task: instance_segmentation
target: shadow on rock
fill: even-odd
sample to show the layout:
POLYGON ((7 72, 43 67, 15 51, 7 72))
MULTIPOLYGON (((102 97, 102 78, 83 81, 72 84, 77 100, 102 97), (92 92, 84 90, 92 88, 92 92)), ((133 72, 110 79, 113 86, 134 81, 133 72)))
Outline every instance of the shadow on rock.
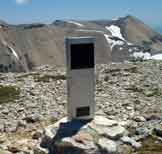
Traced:
MULTIPOLYGON (((71 149, 73 152, 73 154, 83 153, 84 154, 84 150, 80 148, 80 150, 77 146, 76 148, 71 144, 70 143, 65 141, 67 138, 67 140, 71 138, 71 137, 76 135, 80 130, 82 128, 90 121, 80 120, 76 120, 75 118, 75 120, 64 122, 60 122, 58 126, 59 127, 55 126, 49 128, 49 134, 44 136, 44 138, 41 143, 41 146, 49 150, 49 154, 71 154, 71 149), (49 137, 50 133, 53 134, 53 138, 48 138, 47 139, 47 135, 49 137)), ((48 132, 47 129, 46 132, 48 132)))

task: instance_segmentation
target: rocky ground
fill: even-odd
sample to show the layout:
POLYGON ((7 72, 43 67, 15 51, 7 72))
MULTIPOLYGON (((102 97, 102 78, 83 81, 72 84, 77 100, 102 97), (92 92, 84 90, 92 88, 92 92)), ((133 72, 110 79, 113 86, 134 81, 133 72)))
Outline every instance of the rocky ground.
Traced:
MULTIPOLYGON (((120 139, 111 139, 117 147, 115 153, 128 154, 158 154, 162 153, 162 104, 162 62, 156 61, 144 61, 146 62, 123 63, 104 65, 96 65, 96 101, 97 105, 96 110, 96 115, 103 116, 118 123, 125 131, 120 135, 120 139)), ((42 66, 44 67, 37 68, 33 71, 28 73, 12 73, 0 74, 0 154, 10 154, 14 153, 19 154, 47 154, 49 150, 40 147, 41 139, 43 134, 43 130, 48 126, 54 123, 66 115, 67 96, 66 85, 66 77, 65 68, 56 68, 48 66, 42 66)), ((104 141, 101 141, 103 147, 104 141)))

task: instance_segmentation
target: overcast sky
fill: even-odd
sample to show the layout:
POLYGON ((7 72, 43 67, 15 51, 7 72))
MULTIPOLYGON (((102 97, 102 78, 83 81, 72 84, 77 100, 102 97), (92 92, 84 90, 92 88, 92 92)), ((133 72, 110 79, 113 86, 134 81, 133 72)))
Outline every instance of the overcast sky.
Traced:
POLYGON ((0 9, 0 19, 15 24, 20 23, 43 22, 48 23, 53 21, 57 19, 82 19, 80 20, 87 19, 89 20, 94 19, 110 19, 129 14, 133 15, 144 21, 146 23, 155 26, 162 26, 162 0, 1 0, 0 9))

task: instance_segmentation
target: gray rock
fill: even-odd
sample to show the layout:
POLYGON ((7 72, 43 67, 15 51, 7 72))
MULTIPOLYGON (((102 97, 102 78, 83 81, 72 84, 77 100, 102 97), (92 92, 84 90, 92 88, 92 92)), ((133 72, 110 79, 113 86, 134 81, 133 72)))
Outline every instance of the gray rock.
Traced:
POLYGON ((26 121, 23 120, 19 120, 17 124, 18 129, 20 127, 24 127, 24 129, 27 125, 26 121))
POLYGON ((0 144, 3 144, 7 139, 7 138, 5 134, 1 135, 0 133, 0 144))
POLYGON ((147 120, 142 116, 135 116, 134 118, 133 116, 133 120, 137 122, 145 122, 147 120))
POLYGON ((107 119, 106 117, 102 116, 95 116, 94 120, 93 120, 96 125, 103 126, 111 127, 112 126, 117 126, 118 124, 118 122, 114 120, 107 119))
POLYGON ((124 127, 117 125, 117 121, 111 120, 101 116, 96 116, 93 121, 88 122, 77 120, 72 121, 68 121, 66 117, 62 119, 53 125, 47 127, 44 131, 42 139, 41 146, 48 149, 51 153, 68 154, 68 153, 73 154, 83 154, 81 153, 90 154, 103 154, 104 151, 108 153, 116 153, 117 151, 117 145, 114 140, 113 142, 111 139, 117 140, 121 137, 123 136, 126 131, 124 127))
POLYGON ((102 154, 102 152, 105 153, 112 154, 116 154, 117 152, 117 146, 116 142, 113 141, 109 139, 105 138, 100 138, 102 139, 99 139, 98 145, 99 145, 101 152, 102 154))
POLYGON ((0 148, 0 154, 12 154, 12 153, 6 150, 4 150, 0 148))
POLYGON ((23 107, 21 107, 17 109, 17 112, 21 112, 25 110, 25 108, 23 107))
POLYGON ((144 116, 147 121, 156 120, 160 120, 161 118, 159 114, 154 114, 156 113, 148 114, 150 113, 146 114, 144 115, 146 116, 144 116))
POLYGON ((142 128, 137 128, 135 132, 137 135, 141 135, 148 136, 150 134, 150 130, 149 129, 145 127, 140 127, 142 128))
POLYGON ((133 147, 137 149, 138 149, 142 146, 141 143, 137 142, 133 139, 127 136, 125 136, 121 138, 121 141, 124 143, 129 144, 133 147))
POLYGON ((55 111, 56 112, 52 112, 52 115, 51 113, 50 118, 52 122, 56 122, 58 120, 59 116, 59 112, 55 111))
POLYGON ((119 138, 123 136, 126 131, 125 128, 119 125, 120 126, 114 126, 109 128, 107 127, 96 127, 95 129, 99 134, 107 137, 114 140, 118 140, 119 138))
POLYGON ((82 138, 83 136, 82 137, 83 133, 82 135, 76 138, 72 138, 68 137, 67 138, 63 138, 61 143, 57 144, 57 146, 55 146, 55 149, 51 149, 50 151, 55 151, 55 153, 64 154, 68 154, 66 153, 73 154, 78 154, 76 153, 81 154, 83 153, 88 154, 97 154, 98 148, 94 142, 93 140, 89 139, 84 139, 82 138))
MULTIPOLYGON (((43 136, 42 134, 43 138, 42 136, 41 146, 45 148, 49 148, 48 147, 51 143, 54 137, 56 136, 57 130, 59 126, 60 125, 54 124, 56 125, 51 125, 45 128, 43 132, 43 136)), ((67 121, 67 118, 66 119, 67 121)))
POLYGON ((41 115, 37 114, 32 114, 34 115, 27 116, 22 120, 26 120, 27 123, 32 123, 39 122, 41 119, 42 118, 41 115))
POLYGON ((17 130, 17 123, 18 125, 17 121, 11 120, 13 121, 6 122, 4 126, 4 131, 7 132, 16 132, 17 130))
MULTIPOLYGON (((103 117, 99 120, 93 121, 93 124, 88 125, 85 129, 100 138, 107 137, 118 141, 124 133, 112 137, 112 127, 118 127, 119 125, 126 128, 132 128, 132 130, 136 130, 136 134, 132 138, 137 141, 146 137, 147 131, 142 129, 148 128, 150 132, 155 128, 157 128, 154 133, 161 137, 161 130, 159 126, 162 119, 161 116, 162 107, 160 103, 161 98, 160 95, 155 95, 148 97, 143 94, 143 90, 148 89, 159 87, 161 90, 162 84, 161 80, 162 78, 161 70, 162 66, 161 62, 143 62, 145 63, 122 64, 96 65, 98 77, 96 84, 97 87, 96 92, 96 99, 97 109, 100 115, 106 115, 109 119, 103 117), (129 65, 135 65, 140 73, 133 73, 129 72, 129 76, 125 71, 127 72, 125 68, 129 68, 129 65), (115 76, 113 77, 111 73, 111 69, 115 70, 115 76), (105 82, 104 78, 106 75, 110 81, 105 82), (134 115, 139 115, 135 117, 135 122, 133 119, 134 115), (145 83, 150 86, 144 86, 145 83), (133 86, 133 88, 124 88, 133 86), (143 117, 147 120, 146 121, 142 119, 143 117), (128 119, 130 122, 127 123, 128 119)), ((35 82, 35 78, 39 76, 48 75, 57 76, 57 74, 64 74, 66 73, 59 68, 56 68, 47 67, 42 70, 38 70, 34 72, 14 74, 12 73, 0 75, 3 80, 0 80, 1 85, 13 85, 19 87, 21 91, 20 98, 13 103, 2 103, 0 106, 0 134, 4 131, 10 132, 11 131, 16 131, 16 121, 18 121, 17 127, 25 127, 27 131, 36 130, 39 123, 34 123, 40 119, 32 115, 38 115, 46 120, 45 122, 52 122, 47 117, 53 113, 53 122, 66 114, 66 97, 67 93, 66 88, 66 82, 59 79, 56 81, 52 80, 47 83, 40 82, 35 82), (19 123, 19 119, 24 119, 25 116, 27 119, 19 123), (26 122, 27 120, 30 124, 26 122)), ((52 126, 44 135, 48 138, 51 144, 56 135, 59 127, 52 126)), ((78 145, 79 139, 73 140, 78 145)), ((39 135, 34 135, 34 138, 39 138, 39 135)), ((90 144, 93 142, 85 142, 90 144)), ((39 139, 34 141, 39 142, 39 139)), ((81 135, 85 137, 88 135, 81 135)), ((3 147, 2 143, 0 147, 3 147)))
POLYGON ((7 115, 9 113, 9 109, 6 108, 1 111, 2 113, 7 115))

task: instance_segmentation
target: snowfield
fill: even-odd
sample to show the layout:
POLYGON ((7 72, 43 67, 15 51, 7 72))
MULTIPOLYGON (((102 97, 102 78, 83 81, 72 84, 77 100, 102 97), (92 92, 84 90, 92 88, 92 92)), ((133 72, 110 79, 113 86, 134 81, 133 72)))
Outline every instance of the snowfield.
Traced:
MULTIPOLYGON (((115 40, 112 38, 113 37, 109 35, 104 33, 104 31, 95 30, 91 29, 78 29, 75 31, 82 32, 92 32, 99 33, 103 34, 105 38, 110 46, 111 50, 112 50, 114 46, 119 45, 120 46, 125 44, 125 41, 123 39, 119 38, 121 40, 115 40)), ((117 37, 116 35, 115 37, 117 37)))
POLYGON ((155 60, 162 60, 162 54, 155 54, 157 55, 153 55, 151 58, 155 60))
POLYGON ((115 25, 110 25, 112 26, 106 26, 105 28, 111 32, 112 36, 120 38, 122 40, 126 41, 122 35, 121 32, 120 27, 119 27, 115 25))
MULTIPOLYGON (((117 37, 118 38, 126 43, 128 44, 126 45, 133 45, 133 44, 125 40, 126 39, 122 36, 120 27, 119 27, 115 25, 110 25, 112 26, 106 26, 105 28, 110 32, 113 37, 117 37)), ((118 41, 117 44, 119 43, 118 41)))
POLYGON ((130 48, 130 49, 127 50, 130 52, 132 52, 134 50, 130 48))
POLYGON ((119 46, 124 45, 124 42, 120 40, 116 40, 118 41, 112 39, 111 36, 110 36, 106 34, 104 34, 105 37, 107 41, 110 46, 111 50, 112 50, 114 46, 119 45, 119 46))
POLYGON ((139 52, 134 52, 132 56, 137 59, 140 58, 144 59, 142 60, 147 60, 151 59, 151 54, 147 52, 145 53, 141 51, 139 52))
POLYGON ((136 58, 136 59, 141 58, 144 60, 162 60, 162 54, 158 54, 152 55, 150 53, 146 52, 145 53, 141 51, 139 52, 135 52, 131 55, 136 58))

